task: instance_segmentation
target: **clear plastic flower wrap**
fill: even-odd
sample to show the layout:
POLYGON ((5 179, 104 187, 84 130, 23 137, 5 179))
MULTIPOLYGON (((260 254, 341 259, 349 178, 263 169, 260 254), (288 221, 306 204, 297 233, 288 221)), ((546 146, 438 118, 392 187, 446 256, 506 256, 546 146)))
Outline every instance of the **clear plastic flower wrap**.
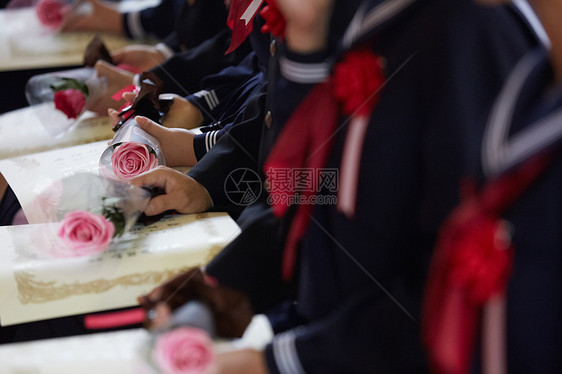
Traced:
POLYGON ((6 5, 6 9, 16 9, 34 7, 34 13, 39 23, 46 29, 50 31, 58 31, 61 27, 66 19, 79 14, 87 14, 93 11, 92 5, 88 1, 78 0, 12 0, 6 5))
POLYGON ((127 180, 132 178, 159 165, 165 165, 165 160, 163 154, 160 149, 160 145, 157 139, 140 128, 134 118, 130 118, 119 128, 110 144, 102 154, 100 160, 100 175, 107 178, 115 177, 123 180, 127 180))
POLYGON ((78 120, 83 113, 87 111, 91 104, 98 100, 105 92, 107 87, 107 80, 103 77, 98 77, 94 69, 90 67, 69 70, 42 74, 31 77, 26 84, 25 93, 28 103, 32 106, 47 105, 53 107, 53 115, 46 118, 38 116, 47 132, 52 136, 57 137, 70 129, 78 120))
POLYGON ((137 372, 144 374, 161 374, 165 373, 184 374, 204 374, 215 361, 215 351, 213 346, 214 330, 213 316, 210 310, 205 304, 198 301, 192 301, 177 309, 170 317, 170 322, 167 327, 152 333, 148 339, 139 345, 138 354, 140 360, 137 363, 137 372))
POLYGON ((34 203, 34 207, 40 211, 44 222, 55 224, 43 226, 36 238, 40 243, 34 247, 41 248, 41 253, 51 257, 76 257, 101 252, 108 248, 111 240, 124 234, 131 229, 143 212, 150 198, 150 192, 142 188, 136 187, 128 183, 112 179, 107 179, 94 174, 86 173, 81 173, 57 181, 53 183, 40 193, 34 203))

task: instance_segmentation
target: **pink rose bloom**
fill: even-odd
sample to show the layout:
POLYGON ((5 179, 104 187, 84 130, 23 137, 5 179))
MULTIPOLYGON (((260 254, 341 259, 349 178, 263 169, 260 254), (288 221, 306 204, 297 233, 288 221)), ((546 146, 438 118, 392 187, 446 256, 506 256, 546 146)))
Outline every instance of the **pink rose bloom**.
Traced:
POLYGON ((45 26, 50 28, 55 29, 60 26, 63 20, 65 11, 65 5, 63 2, 55 0, 39 0, 36 6, 35 10, 38 18, 41 23, 45 26))
POLYGON ((70 119, 77 118, 84 108, 86 103, 86 100, 83 93, 79 90, 75 89, 67 89, 54 92, 54 98, 55 108, 63 112, 70 119))
POLYGON ((85 211, 76 211, 66 214, 61 224, 58 235, 67 246, 73 250, 66 253, 61 253, 61 257, 73 257, 97 253, 105 250, 112 238, 115 230, 114 225, 110 222, 102 215, 98 215, 85 211))
POLYGON ((212 342, 207 333, 199 329, 187 327, 182 327, 162 334, 157 340, 154 353, 154 359, 162 371, 167 374, 200 374, 204 373, 206 369, 214 360, 214 354, 212 348, 212 342))
POLYGON ((114 174, 119 177, 125 179, 130 179, 157 166, 158 164, 158 160, 153 152, 150 152, 149 147, 145 144, 134 142, 125 142, 115 148, 111 157, 111 161, 114 174))

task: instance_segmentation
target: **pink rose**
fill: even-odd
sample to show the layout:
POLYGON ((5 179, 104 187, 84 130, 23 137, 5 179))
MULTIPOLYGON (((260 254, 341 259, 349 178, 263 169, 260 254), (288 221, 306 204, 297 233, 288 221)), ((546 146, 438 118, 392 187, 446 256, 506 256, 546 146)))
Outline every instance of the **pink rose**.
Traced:
POLYGON ((54 92, 54 98, 55 108, 63 112, 70 119, 77 118, 84 108, 86 103, 86 100, 83 93, 79 90, 75 89, 67 89, 54 92))
POLYGON ((113 236, 115 230, 114 225, 110 222, 102 215, 98 215, 85 211, 76 211, 66 214, 61 224, 58 235, 62 240, 72 251, 67 253, 61 253, 61 257, 73 257, 101 252, 106 249, 113 236))
POLYGON ((153 152, 150 151, 148 146, 144 144, 135 142, 125 142, 115 148, 111 157, 111 161, 114 174, 119 177, 124 179, 128 179, 132 178, 157 166, 158 164, 158 160, 153 152))
POLYGON ((59 27, 63 20, 64 16, 65 5, 63 2, 55 0, 39 0, 36 6, 35 10, 38 18, 41 23, 45 26, 50 28, 55 29, 59 27))
POLYGON ((154 354, 154 359, 163 372, 167 374, 202 374, 214 359, 214 354, 212 350, 212 342, 207 333, 199 329, 187 327, 183 327, 165 333, 159 337, 156 343, 154 354))

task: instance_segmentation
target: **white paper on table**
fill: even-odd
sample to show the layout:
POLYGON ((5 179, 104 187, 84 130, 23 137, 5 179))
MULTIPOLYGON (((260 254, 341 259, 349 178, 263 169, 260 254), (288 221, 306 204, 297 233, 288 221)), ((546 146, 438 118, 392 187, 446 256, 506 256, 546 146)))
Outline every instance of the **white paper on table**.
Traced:
POLYGON ((91 112, 85 113, 74 126, 60 137, 54 138, 48 134, 41 123, 47 123, 55 120, 59 112, 54 107, 54 103, 46 103, 17 110, 0 115, 0 160, 25 155, 98 141, 111 139, 113 135, 111 120, 107 117, 97 117, 91 112))
POLYGON ((44 223, 48 221, 34 203, 37 196, 54 182, 68 176, 83 172, 97 174, 99 169, 99 157, 107 146, 107 140, 86 144, 18 157, 0 160, 0 171, 13 190, 19 201, 29 223, 44 223))
MULTIPOLYGON (((41 26, 32 8, 23 8, 12 10, 0 10, 0 70, 16 70, 62 66, 79 65, 83 63, 84 50, 95 34, 91 32, 54 33, 41 26)), ((123 36, 118 36, 106 33, 101 33, 104 43, 110 51, 138 42, 129 40, 123 36)), ((123 9, 131 10, 138 9, 156 4, 154 0, 135 0, 123 2, 127 4, 123 9)))
MULTIPOLYGON (((149 340, 149 333, 139 328, 130 330, 62 338, 0 346, 1 374, 21 374, 25 373, 42 374, 97 374, 101 373, 114 374, 138 374, 137 368, 141 359, 138 354, 140 345, 149 340)), ((236 345, 261 349, 272 339, 273 334, 267 318, 262 315, 257 315, 252 320, 242 339, 236 341, 236 345)), ((227 349, 228 343, 220 343, 215 346, 219 352, 227 349)))
POLYGON ((44 233, 56 233, 56 223, 0 227, 0 322, 3 326, 20 323, 132 306, 137 305, 136 296, 146 293, 159 284, 191 267, 204 264, 240 233, 239 226, 225 213, 204 213, 189 215, 172 215, 146 227, 138 227, 112 242, 110 248, 101 254, 74 258, 50 258, 45 256, 56 243, 56 236, 44 233))

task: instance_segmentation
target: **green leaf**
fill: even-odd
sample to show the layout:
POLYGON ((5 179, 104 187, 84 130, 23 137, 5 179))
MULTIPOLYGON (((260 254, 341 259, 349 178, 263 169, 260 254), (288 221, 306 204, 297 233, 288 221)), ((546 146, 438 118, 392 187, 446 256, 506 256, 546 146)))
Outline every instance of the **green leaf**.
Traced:
POLYGON ((75 79, 69 78, 58 78, 55 82, 51 83, 49 87, 55 92, 68 89, 75 89, 81 91, 86 98, 89 94, 89 91, 87 85, 75 79))
POLYGON ((113 223, 115 229, 113 237, 120 236, 124 233, 125 223, 125 218, 122 212, 122 210, 115 205, 105 205, 108 204, 107 200, 116 200, 112 199, 102 198, 103 204, 103 214, 109 221, 113 223))

